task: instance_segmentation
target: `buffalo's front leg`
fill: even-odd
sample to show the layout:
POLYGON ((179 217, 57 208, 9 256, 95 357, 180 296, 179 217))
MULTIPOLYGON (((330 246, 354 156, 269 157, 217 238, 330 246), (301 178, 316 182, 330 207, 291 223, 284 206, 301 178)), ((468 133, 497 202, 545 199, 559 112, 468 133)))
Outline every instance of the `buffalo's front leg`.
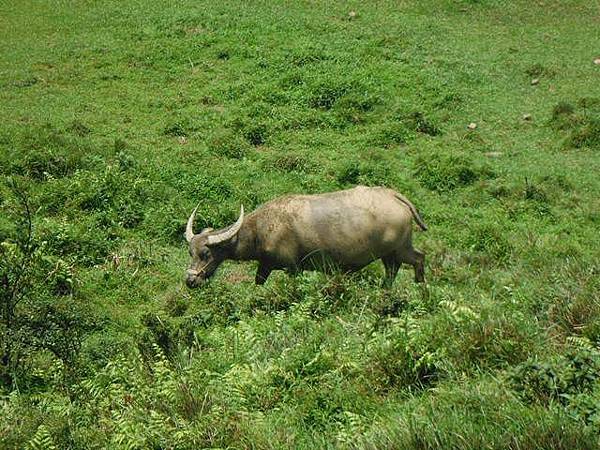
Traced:
POLYGON ((263 285, 266 281, 270 274, 272 270, 270 266, 266 264, 261 262, 258 267, 255 279, 255 283, 258 285, 263 285))

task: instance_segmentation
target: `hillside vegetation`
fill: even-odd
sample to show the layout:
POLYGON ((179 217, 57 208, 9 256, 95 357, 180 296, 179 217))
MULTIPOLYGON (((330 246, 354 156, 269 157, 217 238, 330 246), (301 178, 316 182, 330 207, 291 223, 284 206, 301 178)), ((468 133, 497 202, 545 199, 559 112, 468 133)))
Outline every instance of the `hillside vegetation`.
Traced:
POLYGON ((600 445, 600 66, 600 4, 597 0, 537 1, 470 0, 343 2, 261 2, 185 0, 81 1, 21 0, 0 5, 0 449, 370 448, 375 449, 593 449, 600 445), (392 289, 381 289, 383 268, 379 262, 354 275, 306 273, 297 277, 275 272, 264 286, 253 285, 254 263, 226 263, 206 287, 189 291, 182 280, 189 258, 183 233, 189 212, 201 201, 195 229, 224 226, 234 222, 242 202, 247 211, 283 193, 322 193, 361 184, 389 186, 406 195, 418 207, 430 231, 414 233, 415 246, 426 253, 427 286, 414 284, 412 269, 401 271, 392 289))

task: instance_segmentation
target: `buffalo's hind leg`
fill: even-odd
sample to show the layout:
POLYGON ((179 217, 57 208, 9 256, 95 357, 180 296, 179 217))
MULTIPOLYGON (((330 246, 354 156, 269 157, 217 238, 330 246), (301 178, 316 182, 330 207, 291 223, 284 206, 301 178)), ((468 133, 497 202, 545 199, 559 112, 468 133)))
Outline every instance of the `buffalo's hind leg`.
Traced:
POLYGON ((425 259, 425 254, 411 247, 401 252, 398 256, 402 262, 413 266, 415 274, 415 282, 420 283, 424 283, 425 281, 424 263, 425 259))
POLYGON ((385 271, 385 275, 383 283, 383 288, 387 289, 391 288, 394 280, 397 274, 401 264, 397 259, 396 255, 389 255, 381 259, 384 265, 385 271))

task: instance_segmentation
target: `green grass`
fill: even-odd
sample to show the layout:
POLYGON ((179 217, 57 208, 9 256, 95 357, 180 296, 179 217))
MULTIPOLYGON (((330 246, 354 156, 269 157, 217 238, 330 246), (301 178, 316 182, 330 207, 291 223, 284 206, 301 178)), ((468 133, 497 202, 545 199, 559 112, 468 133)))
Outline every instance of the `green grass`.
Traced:
POLYGON ((51 344, 31 345, 11 383, 0 384, 0 447, 5 448, 401 448, 597 448, 600 444, 600 291, 599 273, 600 67, 592 63, 600 48, 597 1, 536 2, 485 0, 379 2, 71 1, 0 2, 0 178, 0 240, 10 249, 20 211, 8 187, 10 177, 25 186, 34 214, 34 234, 43 255, 38 283, 41 300, 24 313, 23 330, 54 330, 51 344), (183 232, 189 212, 202 200, 196 227, 223 226, 235 220, 241 202, 247 211, 281 194, 326 192, 359 184, 390 186, 405 194, 419 209, 430 231, 415 234, 416 246, 427 252, 427 288, 413 284, 411 271, 401 271, 391 292, 379 288, 384 269, 377 263, 350 277, 308 273, 294 279, 278 272, 262 287, 253 286, 254 264, 226 263, 206 289, 189 291, 182 281, 188 258, 183 232), (63 338, 77 341, 68 356, 47 350, 63 338))

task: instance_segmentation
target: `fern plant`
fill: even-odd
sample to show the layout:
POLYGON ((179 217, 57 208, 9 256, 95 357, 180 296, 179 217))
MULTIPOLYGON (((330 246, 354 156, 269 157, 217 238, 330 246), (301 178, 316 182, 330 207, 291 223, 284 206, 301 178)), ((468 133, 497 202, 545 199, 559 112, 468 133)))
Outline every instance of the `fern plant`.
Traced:
POLYGON ((58 450, 49 431, 46 426, 42 424, 38 426, 37 431, 27 444, 27 450, 58 450))

